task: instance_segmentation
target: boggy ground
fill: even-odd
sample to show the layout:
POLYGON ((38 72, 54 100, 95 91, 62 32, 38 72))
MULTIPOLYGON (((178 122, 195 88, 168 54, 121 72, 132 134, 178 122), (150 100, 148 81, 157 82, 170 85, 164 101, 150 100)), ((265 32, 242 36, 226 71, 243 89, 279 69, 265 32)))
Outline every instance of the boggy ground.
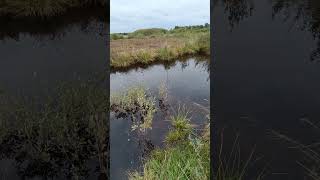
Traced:
POLYGON ((111 62, 110 64, 112 69, 116 69, 127 68, 134 65, 144 65, 156 62, 166 62, 175 60, 175 59, 190 55, 201 55, 210 56, 210 30, 208 25, 206 26, 197 26, 179 27, 169 30, 153 28, 155 29, 143 29, 130 33, 119 33, 111 34, 111 40, 110 44, 111 50, 111 62))
POLYGON ((185 106, 179 106, 177 112, 173 115, 169 109, 171 109, 167 99, 168 95, 166 86, 162 83, 159 88, 159 93, 157 96, 152 94, 142 86, 133 87, 124 92, 111 95, 111 111, 114 112, 117 118, 130 117, 132 124, 132 131, 136 131, 139 135, 139 139, 146 139, 146 131, 151 130, 155 112, 162 111, 164 118, 170 119, 171 127, 167 135, 164 140, 165 144, 165 148, 156 148, 153 146, 148 146, 147 153, 141 157, 145 159, 143 167, 143 172, 129 172, 128 176, 130 180, 182 179, 209 179, 210 173, 210 150, 209 146, 210 142, 210 127, 209 123, 202 131, 202 133, 195 133, 194 125, 192 125, 188 110, 185 106))

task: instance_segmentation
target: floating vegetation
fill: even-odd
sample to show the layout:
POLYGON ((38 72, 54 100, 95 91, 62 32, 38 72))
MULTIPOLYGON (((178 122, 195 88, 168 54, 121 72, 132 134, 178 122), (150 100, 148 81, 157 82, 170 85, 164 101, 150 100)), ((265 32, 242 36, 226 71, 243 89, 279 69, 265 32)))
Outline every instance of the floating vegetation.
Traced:
POLYGON ((142 132, 144 132, 148 129, 151 129, 152 122, 154 114, 156 111, 155 102, 155 98, 148 94, 146 90, 141 86, 137 86, 129 89, 124 93, 115 94, 111 95, 110 102, 111 107, 111 111, 117 112, 118 116, 129 116, 131 119, 133 124, 132 126, 132 130, 136 130, 137 129, 142 132))

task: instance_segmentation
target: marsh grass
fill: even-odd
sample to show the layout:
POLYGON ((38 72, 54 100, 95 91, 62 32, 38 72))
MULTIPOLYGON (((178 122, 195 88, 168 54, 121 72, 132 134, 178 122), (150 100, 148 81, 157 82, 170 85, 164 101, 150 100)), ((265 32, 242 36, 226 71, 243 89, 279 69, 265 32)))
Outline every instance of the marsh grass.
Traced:
POLYGON ((125 68, 133 65, 140 64, 144 65, 149 64, 156 62, 171 61, 185 56, 196 55, 203 55, 210 56, 210 32, 209 28, 205 28, 198 30, 189 29, 185 29, 181 28, 183 30, 179 30, 149 29, 139 30, 132 33, 128 33, 124 35, 119 33, 111 35, 111 44, 110 42, 111 50, 111 68, 125 68))
POLYGON ((145 180, 168 179, 185 179, 204 180, 209 179, 210 175, 210 138, 208 138, 210 132, 208 124, 205 129, 203 135, 200 136, 195 134, 192 130, 187 111, 179 110, 176 116, 171 117, 172 128, 168 134, 165 141, 167 146, 163 149, 157 149, 151 152, 151 156, 146 160, 143 169, 143 173, 135 172, 129 173, 129 179, 134 180, 145 180))
POLYGON ((188 139, 192 132, 192 128, 189 117, 188 116, 189 112, 184 109, 183 111, 179 106, 179 108, 176 116, 171 116, 171 123, 173 128, 170 130, 165 139, 165 142, 168 144, 174 144, 180 142, 186 141, 188 139))
POLYGON ((114 94, 111 95, 110 100, 111 110, 120 113, 128 115, 132 120, 133 124, 132 125, 132 130, 136 130, 137 129, 142 132, 144 132, 148 129, 152 129, 152 122, 154 114, 156 110, 155 102, 155 98, 150 94, 141 86, 137 86, 129 89, 125 92, 114 94))
POLYGON ((32 177, 36 176, 49 177, 54 177, 62 174, 71 179, 80 179, 86 176, 87 171, 88 173, 87 161, 93 158, 97 158, 99 162, 100 175, 107 176, 108 163, 108 124, 107 120, 108 104, 109 99, 104 88, 89 83, 80 85, 68 84, 61 85, 57 90, 55 94, 47 98, 42 102, 38 102, 33 98, 15 98, 3 95, 1 96, 0 109, 0 154, 5 157, 12 158, 17 160, 17 167, 23 177, 32 177))
MULTIPOLYGON (((185 106, 179 106, 175 114, 170 117, 171 127, 164 140, 165 144, 165 148, 161 149, 154 149, 154 146, 148 153, 148 155, 141 157, 145 162, 142 175, 139 171, 128 173, 129 179, 136 180, 179 179, 197 179, 202 180, 209 179, 210 173, 210 125, 205 126, 202 134, 196 134, 191 123, 191 119, 189 116, 189 112, 185 106)), ((153 116, 150 116, 150 121, 147 126, 141 125, 146 122, 138 119, 149 111, 153 115, 157 109, 155 106, 155 97, 148 93, 148 90, 140 86, 136 86, 130 88, 124 92, 122 92, 111 95, 111 111, 112 111, 119 115, 125 113, 126 117, 131 116, 133 130, 138 129, 138 139, 146 140, 145 128, 151 129, 151 127, 153 116), (139 120, 136 123, 135 120, 139 120)), ((168 89, 164 82, 162 82, 159 87, 158 91, 159 108, 162 109, 159 101, 166 101, 168 94, 168 89)))

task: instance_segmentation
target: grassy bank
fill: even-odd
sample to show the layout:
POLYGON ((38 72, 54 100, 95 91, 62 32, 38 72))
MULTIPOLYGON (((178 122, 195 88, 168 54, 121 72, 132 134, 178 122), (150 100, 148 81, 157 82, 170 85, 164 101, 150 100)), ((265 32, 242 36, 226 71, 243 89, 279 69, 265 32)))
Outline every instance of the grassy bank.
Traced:
POLYGON ((107 6, 107 0, 83 0, 85 1, 79 0, 0 0, 0 16, 7 16, 17 18, 35 17, 46 18, 61 15, 65 13, 69 10, 73 8, 81 8, 91 6, 107 6))
POLYGON ((149 29, 143 29, 130 33, 119 33, 111 34, 111 41, 110 45, 111 49, 111 68, 119 68, 119 69, 139 64, 146 65, 158 61, 171 61, 184 56, 193 55, 210 55, 210 30, 208 25, 204 26, 176 27, 173 29, 169 30, 157 28, 149 29))
MULTIPOLYGON (((165 147, 160 149, 152 149, 150 154, 144 163, 144 169, 143 173, 138 172, 130 172, 128 175, 130 180, 147 180, 170 179, 197 179, 202 180, 209 179, 210 173, 210 125, 206 126, 201 134, 196 134, 190 122, 189 114, 186 108, 180 108, 180 105, 178 109, 171 118, 170 116, 171 127, 164 140, 165 142, 165 147)), ((166 85, 162 83, 159 87, 158 95, 154 95, 141 86, 132 87, 125 91, 112 94, 110 102, 111 110, 117 116, 125 117, 132 121, 132 130, 136 130, 142 136, 146 135, 146 130, 152 130, 152 123, 154 119, 154 114, 159 111, 168 111, 170 105, 168 101, 168 93, 166 85)))
POLYGON ((205 180, 210 178, 210 125, 206 126, 204 133, 200 136, 194 135, 190 122, 186 114, 183 113, 171 118, 173 128, 167 135, 165 141, 167 146, 163 149, 154 150, 151 154, 150 158, 145 162, 142 174, 138 172, 134 172, 129 175, 129 179, 134 180, 146 180, 169 179, 184 179, 205 180))

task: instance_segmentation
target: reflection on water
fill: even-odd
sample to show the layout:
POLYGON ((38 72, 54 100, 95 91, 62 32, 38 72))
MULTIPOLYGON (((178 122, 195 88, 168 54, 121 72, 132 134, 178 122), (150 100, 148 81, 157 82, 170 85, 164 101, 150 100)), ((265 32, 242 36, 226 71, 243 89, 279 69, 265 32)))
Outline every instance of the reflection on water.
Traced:
POLYGON ((256 144, 256 155, 260 160, 253 165, 247 178, 252 178, 253 174, 266 168, 266 179, 308 179, 306 171, 296 161, 304 162, 305 157, 298 149, 288 148, 292 145, 278 140, 271 132, 276 131, 302 143, 307 144, 317 141, 318 132, 314 131, 305 123, 305 119, 317 123, 320 116, 318 109, 320 102, 319 92, 320 88, 318 81, 320 77, 319 63, 312 63, 319 59, 319 31, 320 5, 318 1, 310 0, 306 1, 298 0, 244 0, 240 1, 222 0, 214 6, 215 38, 215 75, 214 83, 215 88, 214 99, 215 110, 214 114, 217 120, 217 125, 220 130, 224 128, 224 148, 232 149, 235 132, 239 133, 242 146, 242 157, 250 153, 256 144))
MULTIPOLYGON (((273 0, 268 3, 268 6, 272 9, 268 13, 273 20, 280 20, 287 24, 288 31, 292 30, 297 29, 310 32, 313 36, 316 42, 316 46, 310 53, 310 60, 313 61, 315 60, 318 61, 320 54, 320 16, 319 9, 320 5, 319 1, 313 0, 301 1, 303 0, 273 0)), ((258 13, 255 7, 261 5, 260 3, 253 0, 241 0, 237 1, 229 0, 218 0, 214 5, 215 9, 223 8, 224 12, 229 24, 229 30, 233 30, 236 26, 242 23, 246 23, 247 19, 251 16, 258 13)))
POLYGON ((0 30, 3 34, 3 40, 0 41, 0 52, 1 56, 0 65, 0 85, 4 91, 9 92, 23 91, 23 93, 32 93, 37 95, 44 90, 49 90, 53 88, 62 81, 69 80, 86 80, 94 72, 99 72, 103 71, 107 62, 106 47, 106 25, 102 19, 96 18, 89 16, 88 18, 82 17, 77 18, 78 14, 68 17, 66 21, 57 21, 56 24, 61 22, 61 26, 51 26, 47 27, 45 23, 25 26, 21 27, 19 22, 9 22, 14 25, 6 31, 6 28, 0 30), (14 32, 14 36, 10 32, 14 32))
POLYGON ((23 178, 43 177, 44 178, 55 177, 59 179, 65 178, 86 179, 88 176, 92 178, 96 176, 107 178, 108 128, 107 116, 108 98, 105 88, 105 84, 90 83, 78 85, 73 82, 58 88, 55 94, 51 93, 49 97, 40 102, 36 99, 19 97, 16 96, 12 97, 4 95, 1 97, 0 112, 1 131, 0 139, 1 167, 5 167, 8 165, 14 166, 16 174, 11 174, 4 168, 0 175, 5 179, 11 179, 17 175, 23 178))
POLYGON ((216 3, 213 3, 214 8, 215 7, 223 6, 224 10, 224 11, 227 15, 229 25, 231 30, 242 21, 247 18, 253 14, 254 6, 254 5, 253 1, 249 0, 240 0, 236 1, 230 0, 217 0, 216 3))
POLYGON ((82 9, 78 9, 70 11, 66 14, 48 19, 16 19, 5 16, 5 17, 0 16, 0 22, 1 26, 0 33, 0 40, 6 40, 13 39, 19 41, 21 36, 27 35, 31 36, 36 39, 48 38, 52 40, 61 37, 68 32, 71 26, 77 26, 80 31, 87 32, 96 32, 97 34, 104 35, 106 34, 106 28, 104 23, 107 19, 107 15, 104 7, 100 8, 96 7, 94 8, 82 9), (99 27, 98 25, 90 26, 94 22, 100 22, 99 27))
POLYGON ((108 179, 109 159, 108 155, 109 143, 108 115, 109 99, 106 88, 105 71, 107 57, 106 44, 107 37, 106 30, 107 26, 105 22, 106 16, 103 8, 93 10, 82 10, 78 12, 74 12, 50 21, 18 21, 11 21, 1 17, 0 44, 0 124, 0 179, 108 179))
POLYGON ((206 118, 210 104, 209 99, 210 84, 209 75, 209 63, 207 58, 188 58, 188 59, 174 62, 170 64, 157 64, 146 67, 130 69, 125 72, 115 72, 110 75, 111 94, 121 91, 125 91, 130 88, 141 85, 148 89, 152 96, 156 96, 156 112, 152 124, 152 129, 143 134, 131 131, 132 121, 126 116, 119 116, 119 113, 110 113, 110 143, 111 147, 110 152, 111 162, 110 171, 111 179, 126 179, 128 171, 130 171, 141 168, 141 163, 142 159, 146 158, 152 149, 164 146, 163 145, 164 138, 170 128, 169 116, 174 114, 180 105, 186 105, 190 113, 192 121, 199 129, 208 122, 206 118), (165 105, 159 96, 159 88, 161 84, 165 84, 168 94, 168 101, 165 105))

